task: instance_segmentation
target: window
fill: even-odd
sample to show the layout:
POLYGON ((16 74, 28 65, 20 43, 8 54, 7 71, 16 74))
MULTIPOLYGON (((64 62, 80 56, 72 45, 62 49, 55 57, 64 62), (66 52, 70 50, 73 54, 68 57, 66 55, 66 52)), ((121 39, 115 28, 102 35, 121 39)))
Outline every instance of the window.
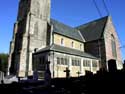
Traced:
POLYGON ((68 65, 68 60, 69 59, 65 58, 65 65, 68 65))
POLYGON ((75 66, 75 61, 76 60, 72 59, 72 65, 75 66))
POLYGON ((85 68, 86 65, 85 60, 83 60, 83 65, 85 68))
POLYGON ((77 65, 80 66, 80 60, 78 58, 77 65))
POLYGON ((57 57, 57 64, 60 64, 60 59, 61 58, 57 57))
POLYGON ((71 46, 73 49, 74 45, 74 42, 72 41, 71 46))
POLYGON ((65 59, 61 58, 61 64, 64 65, 64 60, 65 59))
POLYGON ((80 59, 72 59, 72 66, 80 66, 80 59))
POLYGON ((83 66, 86 67, 90 67, 90 60, 83 60, 83 66))
POLYGON ((86 66, 89 67, 89 62, 90 61, 86 60, 86 66))
POLYGON ((92 60, 92 65, 93 67, 97 67, 97 61, 96 60, 92 60))
POLYGON ((111 40, 112 52, 113 57, 117 58, 116 47, 115 38, 112 34, 111 36, 111 40))
POLYGON ((65 39, 61 38, 61 45, 64 45, 64 40, 65 39))
POLYGON ((80 44, 80 50, 82 50, 82 44, 80 44))
POLYGON ((37 68, 39 70, 45 70, 45 66, 46 68, 45 63, 45 57, 41 57, 40 56, 39 61, 37 68))
POLYGON ((68 58, 63 57, 59 58, 61 57, 57 57, 57 64, 60 65, 68 65, 68 58))

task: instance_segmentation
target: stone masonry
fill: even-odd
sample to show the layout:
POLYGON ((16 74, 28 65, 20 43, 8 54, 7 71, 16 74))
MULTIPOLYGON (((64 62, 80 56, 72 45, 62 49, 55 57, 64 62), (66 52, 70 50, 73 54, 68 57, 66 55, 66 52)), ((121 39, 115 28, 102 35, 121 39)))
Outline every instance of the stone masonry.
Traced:
POLYGON ((19 3, 19 10, 17 20, 15 25, 14 30, 13 38, 11 43, 9 59, 9 66, 11 74, 14 74, 20 77, 24 77, 32 75, 32 53, 33 53, 35 49, 42 48, 47 46, 47 33, 48 25, 50 22, 50 0, 20 0, 19 3))
POLYGON ((122 69, 123 65, 122 67, 122 61, 120 49, 120 42, 117 34, 113 24, 112 21, 111 17, 109 15, 108 19, 104 33, 105 44, 106 46, 105 45, 106 58, 106 62, 107 62, 111 59, 117 60, 116 61, 117 69, 122 69), (112 49, 111 46, 112 48, 111 43, 111 35, 113 35, 115 40, 116 46, 116 55, 118 56, 114 57, 112 53, 112 49))
POLYGON ((85 43, 85 51, 92 54, 93 55, 99 58, 100 58, 101 63, 100 64, 100 68, 102 68, 108 70, 108 61, 112 59, 116 60, 117 69, 122 69, 123 65, 122 67, 122 62, 120 48, 120 44, 118 36, 115 30, 114 26, 112 22, 111 16, 109 16, 107 20, 106 25, 104 29, 104 31, 100 39, 88 42, 85 43), (113 35, 115 40, 116 46, 116 53, 117 57, 114 57, 112 53, 111 37, 113 35))

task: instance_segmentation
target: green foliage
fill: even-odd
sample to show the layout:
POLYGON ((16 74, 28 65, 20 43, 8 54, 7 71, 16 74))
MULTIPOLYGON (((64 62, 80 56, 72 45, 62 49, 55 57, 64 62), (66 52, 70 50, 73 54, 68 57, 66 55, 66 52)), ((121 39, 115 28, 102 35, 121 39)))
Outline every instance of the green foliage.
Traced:
POLYGON ((2 72, 6 73, 8 64, 8 54, 2 53, 0 55, 0 71, 4 71, 2 72))

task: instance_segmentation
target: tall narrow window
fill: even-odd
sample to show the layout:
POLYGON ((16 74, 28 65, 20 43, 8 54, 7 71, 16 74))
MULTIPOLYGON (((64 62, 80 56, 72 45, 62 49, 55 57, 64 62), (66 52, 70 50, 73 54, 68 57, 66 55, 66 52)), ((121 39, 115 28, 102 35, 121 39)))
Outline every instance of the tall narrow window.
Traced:
POLYGON ((82 44, 80 44, 80 50, 82 50, 82 44))
POLYGON ((65 65, 68 65, 68 60, 69 59, 65 58, 65 65))
POLYGON ((112 52, 112 56, 116 58, 117 58, 116 46, 115 39, 115 38, 112 34, 111 36, 111 40, 112 52))
POLYGON ((64 40, 65 39, 61 38, 61 45, 64 45, 64 40))
POLYGON ((72 66, 75 66, 75 61, 73 57, 72 60, 72 66))
POLYGON ((61 58, 61 64, 64 65, 64 58, 61 58))
POLYGON ((57 64, 60 64, 60 59, 61 58, 57 57, 57 64))
POLYGON ((38 36, 38 22, 36 22, 34 26, 34 34, 37 38, 38 36))
POLYGON ((74 42, 72 40, 71 45, 72 49, 74 46, 74 42))
POLYGON ((86 65, 85 60, 83 60, 83 65, 85 68, 86 65))
POLYGON ((92 60, 92 65, 93 67, 97 67, 97 61, 96 60, 92 60))

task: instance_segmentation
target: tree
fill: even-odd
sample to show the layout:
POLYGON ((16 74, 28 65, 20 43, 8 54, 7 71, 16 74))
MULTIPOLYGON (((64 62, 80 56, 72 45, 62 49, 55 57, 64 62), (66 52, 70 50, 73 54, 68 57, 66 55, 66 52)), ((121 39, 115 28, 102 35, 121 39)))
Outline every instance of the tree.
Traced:
POLYGON ((0 71, 2 71, 2 61, 0 57, 0 71))
POLYGON ((0 55, 0 71, 3 71, 5 74, 7 72, 8 62, 8 54, 2 53, 0 55))

